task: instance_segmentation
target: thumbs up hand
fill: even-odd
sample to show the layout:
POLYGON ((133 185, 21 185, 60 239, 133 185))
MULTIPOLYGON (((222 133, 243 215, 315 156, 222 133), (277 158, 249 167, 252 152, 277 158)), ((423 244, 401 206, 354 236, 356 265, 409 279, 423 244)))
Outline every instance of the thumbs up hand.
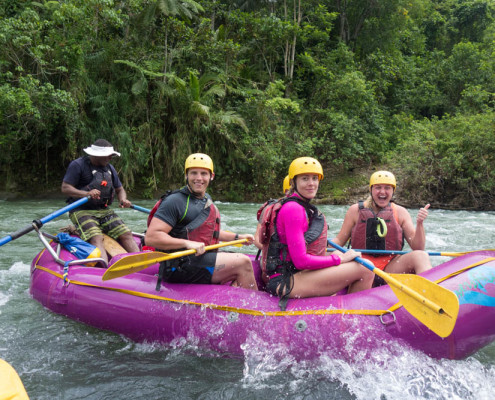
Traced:
POLYGON ((430 204, 428 204, 419 210, 417 217, 417 223, 421 223, 427 218, 428 214, 428 209, 430 208, 430 204))

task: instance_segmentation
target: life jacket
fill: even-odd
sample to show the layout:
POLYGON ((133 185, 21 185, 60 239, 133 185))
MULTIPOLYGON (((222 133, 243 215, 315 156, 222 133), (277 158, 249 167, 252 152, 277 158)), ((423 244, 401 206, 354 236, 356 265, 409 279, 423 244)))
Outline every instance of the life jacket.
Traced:
POLYGON ((257 218, 259 225, 260 223, 259 239, 262 244, 268 243, 269 237, 269 231, 271 219, 271 214, 273 210, 273 205, 282 199, 269 199, 258 209, 257 214, 257 218))
POLYGON ((81 190, 89 191, 93 189, 96 189, 100 191, 100 199, 94 199, 90 198, 86 204, 91 208, 101 209, 107 207, 112 204, 115 194, 112 177, 112 173, 109 165, 103 167, 99 166, 95 166, 91 164, 89 157, 88 156, 85 160, 91 171, 93 177, 91 182, 81 190))
POLYGON ((364 207, 363 201, 358 202, 359 211, 358 220, 351 233, 351 246, 355 249, 384 250, 402 250, 404 243, 404 234, 398 220, 396 207, 394 203, 390 203, 376 214, 372 209, 364 207), (380 218, 385 222, 387 229, 386 235, 380 235, 380 218))
POLYGON ((271 275, 277 274, 296 273, 298 270, 291 261, 287 259, 288 249, 287 244, 281 243, 277 230, 276 224, 278 213, 284 204, 290 201, 295 201, 299 204, 304 207, 308 216, 308 229, 304 234, 305 240, 307 247, 307 253, 320 256, 324 256, 326 252, 327 240, 327 226, 325 217, 316 207, 305 201, 296 197, 286 197, 276 201, 268 202, 260 214, 261 220, 260 222, 264 231, 260 237, 260 241, 263 245, 262 252, 263 256, 261 262, 263 279, 266 283, 271 275))
POLYGON ((173 237, 202 242, 206 245, 215 244, 219 242, 220 226, 220 213, 218 209, 214 204, 210 196, 207 197, 207 201, 203 210, 197 217, 186 225, 181 225, 180 222, 186 217, 189 204, 189 199, 193 194, 185 187, 173 191, 171 190, 167 191, 156 203, 150 212, 148 217, 147 224, 149 226, 154 215, 161 204, 170 194, 180 193, 185 196, 186 207, 185 211, 177 225, 173 227, 169 234, 173 237))

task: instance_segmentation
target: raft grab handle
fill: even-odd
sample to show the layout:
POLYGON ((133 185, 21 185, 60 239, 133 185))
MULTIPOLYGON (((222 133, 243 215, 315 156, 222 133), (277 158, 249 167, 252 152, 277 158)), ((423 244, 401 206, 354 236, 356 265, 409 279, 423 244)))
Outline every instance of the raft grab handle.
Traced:
POLYGON ((396 317, 394 312, 389 310, 388 310, 383 314, 379 315, 380 322, 384 325, 386 326, 391 325, 396 323, 396 317), (383 317, 387 315, 392 315, 392 319, 385 321, 383 317))

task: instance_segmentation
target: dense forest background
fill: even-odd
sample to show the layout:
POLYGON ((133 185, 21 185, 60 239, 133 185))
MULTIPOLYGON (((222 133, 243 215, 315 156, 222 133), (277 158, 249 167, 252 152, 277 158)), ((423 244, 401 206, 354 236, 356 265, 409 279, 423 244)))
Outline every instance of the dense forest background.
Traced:
POLYGON ((372 170, 385 167, 395 172, 399 181, 399 194, 403 203, 495 210, 495 40, 494 3, 490 0, 205 0, 65 0, 53 1, 3 0, 0 4, 0 191, 40 196, 59 189, 66 166, 97 138, 107 138, 123 155, 114 162, 131 197, 152 196, 183 181, 183 163, 188 153, 200 151, 212 155, 218 178, 211 187, 215 198, 234 201, 259 200, 278 195, 290 161, 297 156, 315 156, 326 168, 321 197, 331 203, 347 202, 354 188, 364 187, 372 170))

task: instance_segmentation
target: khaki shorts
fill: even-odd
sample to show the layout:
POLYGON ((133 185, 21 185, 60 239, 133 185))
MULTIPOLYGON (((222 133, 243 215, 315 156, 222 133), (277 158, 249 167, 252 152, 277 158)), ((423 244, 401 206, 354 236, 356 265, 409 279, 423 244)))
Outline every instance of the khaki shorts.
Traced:
POLYGON ((80 236, 83 240, 88 241, 95 236, 106 234, 114 239, 118 239, 123 234, 131 231, 124 223, 120 217, 111 209, 106 209, 102 210, 82 210, 70 213, 69 216, 72 222, 75 226, 80 236))

